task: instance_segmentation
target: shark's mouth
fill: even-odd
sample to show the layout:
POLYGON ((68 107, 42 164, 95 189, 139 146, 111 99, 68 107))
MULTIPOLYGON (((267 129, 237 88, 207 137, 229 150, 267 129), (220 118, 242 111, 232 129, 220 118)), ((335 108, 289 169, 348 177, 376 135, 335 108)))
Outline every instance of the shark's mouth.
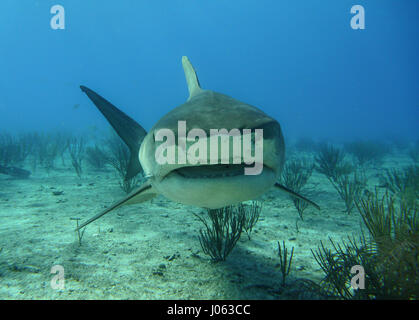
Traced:
POLYGON ((191 179, 214 178, 234 177, 246 174, 245 173, 244 169, 249 166, 242 164, 219 164, 215 165, 208 165, 192 166, 179 168, 173 171, 184 178, 191 179))

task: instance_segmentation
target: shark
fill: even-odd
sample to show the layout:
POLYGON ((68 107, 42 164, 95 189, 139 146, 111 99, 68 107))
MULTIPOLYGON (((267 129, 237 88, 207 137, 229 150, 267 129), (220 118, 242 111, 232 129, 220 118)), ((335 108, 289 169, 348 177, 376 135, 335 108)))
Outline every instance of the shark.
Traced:
MULTIPOLYGON (((142 171, 146 179, 144 183, 126 196, 78 226, 78 230, 114 210, 123 206, 144 202, 161 195, 175 202, 210 209, 216 209, 257 198, 274 187, 306 202, 320 209, 316 203, 278 183, 285 161, 285 142, 279 122, 258 108, 218 92, 202 89, 195 70, 187 56, 182 56, 182 64, 189 93, 186 102, 173 109, 165 115, 147 132, 141 125, 94 91, 82 85, 80 87, 130 149, 131 156, 125 179, 130 179, 142 171), (157 161, 156 152, 162 142, 155 138, 160 130, 171 130, 176 136, 180 136, 179 121, 183 121, 187 130, 198 129, 207 134, 213 129, 238 129, 263 130, 263 158, 262 169, 259 174, 244 174, 244 169, 250 165, 241 157, 234 162, 231 153, 227 154, 228 163, 221 162, 221 152, 217 152, 220 161, 206 162, 177 162, 173 163, 157 161)), ((249 140, 253 148, 256 142, 254 135, 249 140)), ((179 147, 179 139, 173 143, 179 147)), ((204 144, 210 142, 204 139, 204 144)))

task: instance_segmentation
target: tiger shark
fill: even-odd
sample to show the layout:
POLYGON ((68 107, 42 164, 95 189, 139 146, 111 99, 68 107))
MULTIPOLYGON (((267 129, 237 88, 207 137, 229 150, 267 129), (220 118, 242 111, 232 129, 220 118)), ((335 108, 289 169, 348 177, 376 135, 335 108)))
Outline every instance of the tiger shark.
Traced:
MULTIPOLYGON (((285 163, 285 145, 280 123, 259 109, 221 93, 202 89, 194 68, 187 57, 183 55, 182 63, 189 92, 187 101, 166 114, 154 125, 148 133, 137 122, 92 90, 84 86, 79 87, 87 95, 130 149, 131 156, 125 179, 131 179, 143 170, 146 181, 139 187, 125 197, 78 226, 77 230, 119 207, 126 205, 144 202, 160 195, 179 203, 212 209, 220 208, 256 198, 275 187, 320 209, 318 205, 277 182, 285 163), (230 130, 263 129, 263 159, 261 173, 247 175, 243 173, 248 164, 240 157, 238 161, 227 163, 220 161, 199 163, 163 163, 156 158, 156 152, 161 144, 156 137, 160 130, 169 130, 180 137, 179 120, 186 124, 186 130, 199 129, 205 133, 218 128, 230 130)), ((253 134, 250 141, 254 148, 255 140, 253 134)), ((179 140, 174 142, 174 146, 180 146, 179 140)), ((204 140, 204 144, 209 144, 209 139, 204 140)), ((226 158, 233 160, 230 155, 226 158)))

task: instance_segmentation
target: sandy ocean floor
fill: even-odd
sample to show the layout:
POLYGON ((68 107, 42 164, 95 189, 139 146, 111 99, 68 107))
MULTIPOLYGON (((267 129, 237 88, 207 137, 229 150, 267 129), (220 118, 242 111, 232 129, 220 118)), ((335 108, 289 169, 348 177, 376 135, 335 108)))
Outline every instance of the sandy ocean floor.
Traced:
MULTIPOLYGON (((198 240, 198 231, 203 225, 191 212, 200 213, 202 209, 174 203, 162 197, 158 197, 147 203, 123 207, 101 218, 87 227, 80 246, 74 229, 77 223, 70 218, 80 218, 84 221, 124 195, 112 170, 96 171, 87 168, 81 180, 77 177, 69 161, 62 165, 59 159, 57 167, 48 174, 40 167, 28 180, 17 180, 4 175, 0 177, 0 299, 287 299, 304 298, 296 280, 303 278, 319 281, 323 275, 310 250, 317 248, 321 241, 328 243, 328 238, 339 240, 360 233, 361 219, 356 209, 349 215, 344 212, 344 203, 326 178, 314 171, 303 193, 322 207, 320 212, 309 207, 304 213, 304 221, 300 220, 292 201, 288 197, 273 189, 263 197, 263 209, 250 241, 245 232, 225 262, 214 263, 203 253, 198 240), (285 287, 281 287, 281 274, 278 268, 277 242, 284 240, 288 248, 295 247, 292 269, 285 287), (51 289, 51 269, 55 264, 64 267, 65 288, 61 290, 51 289), (62 195, 53 195, 58 191, 62 191, 62 195)), ((389 155, 380 167, 371 166, 366 172, 370 189, 378 184, 378 177, 383 167, 391 168, 411 164, 407 156, 389 155)))

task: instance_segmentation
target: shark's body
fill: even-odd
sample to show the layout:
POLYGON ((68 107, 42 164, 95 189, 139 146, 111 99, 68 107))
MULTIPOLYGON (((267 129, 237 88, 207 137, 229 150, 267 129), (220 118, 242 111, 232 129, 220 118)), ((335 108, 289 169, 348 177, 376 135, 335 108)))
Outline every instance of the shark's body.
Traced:
MULTIPOLYGON (((318 207, 314 203, 276 183, 284 165, 285 157, 285 146, 281 128, 278 122, 257 108, 220 93, 201 89, 195 71, 187 58, 183 56, 182 61, 190 95, 187 101, 174 109, 161 118, 148 133, 136 122, 93 91, 83 86, 80 87, 94 103, 129 147, 131 151, 131 160, 127 174, 127 178, 133 177, 143 169, 147 179, 145 183, 126 197, 79 226, 81 228, 116 208, 126 204, 132 204, 146 201, 160 194, 176 202, 202 207, 215 209, 256 198, 275 186, 318 207), (221 160, 216 164, 193 164, 189 163, 161 164, 156 160, 156 150, 161 143, 156 140, 156 134, 162 129, 168 129, 175 133, 176 138, 181 134, 178 130, 179 121, 186 121, 186 132, 195 128, 199 128, 209 135, 210 129, 240 129, 263 129, 263 169, 260 174, 252 175, 245 175, 243 169, 247 166, 241 156, 241 163, 234 162, 230 151, 230 164, 222 164, 221 160)), ((208 147, 210 140, 205 140, 208 147)), ((253 139, 252 148, 255 143, 253 139)))

